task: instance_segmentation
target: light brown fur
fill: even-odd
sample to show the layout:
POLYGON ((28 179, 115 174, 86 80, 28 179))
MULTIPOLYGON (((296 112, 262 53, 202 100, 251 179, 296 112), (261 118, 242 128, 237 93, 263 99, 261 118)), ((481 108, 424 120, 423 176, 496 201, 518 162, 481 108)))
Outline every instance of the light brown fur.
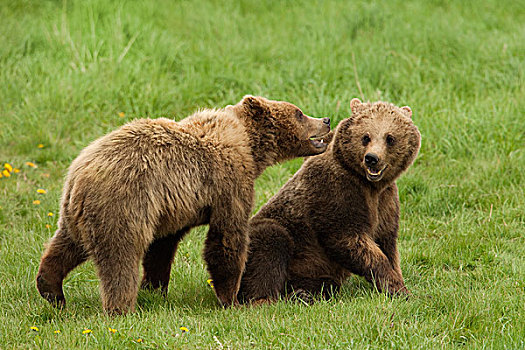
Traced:
POLYGON ((217 110, 203 110, 179 122, 163 118, 133 121, 97 140, 83 150, 71 165, 65 183, 61 203, 59 227, 43 255, 37 278, 37 286, 42 296, 54 304, 65 305, 62 282, 71 269, 91 257, 98 270, 103 307, 110 313, 122 313, 134 309, 139 282, 139 266, 142 260, 144 268, 143 287, 167 289, 172 260, 178 243, 192 227, 210 223, 204 254, 220 302, 224 305, 235 303, 241 275, 244 268, 247 247, 246 226, 253 202, 255 180, 267 166, 295 157, 322 153, 327 146, 309 140, 310 136, 321 135, 329 130, 329 120, 314 119, 303 115, 298 108, 286 102, 271 101, 260 97, 247 96, 236 105, 217 110))

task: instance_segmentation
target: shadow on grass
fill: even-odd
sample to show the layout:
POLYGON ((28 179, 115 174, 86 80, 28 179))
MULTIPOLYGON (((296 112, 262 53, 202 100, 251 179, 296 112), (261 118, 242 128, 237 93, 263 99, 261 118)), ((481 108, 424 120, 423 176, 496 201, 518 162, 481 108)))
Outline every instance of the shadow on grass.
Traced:
MULTIPOLYGON (((140 290, 137 298, 136 311, 130 315, 141 317, 141 315, 171 313, 184 314, 188 316, 200 315, 218 312, 224 310, 218 303, 212 289, 204 289, 198 286, 185 286, 188 288, 173 286, 165 296, 158 291, 140 290)), ((68 295, 66 308, 60 309, 54 308, 43 299, 34 303, 30 310, 29 319, 35 324, 59 322, 98 317, 112 317, 106 315, 102 308, 99 293, 94 291, 80 291, 76 296, 74 292, 68 295)), ((244 312, 261 308, 280 308, 284 306, 301 307, 308 307, 312 305, 320 305, 351 304, 359 300, 389 297, 385 293, 380 293, 369 283, 358 277, 354 277, 345 282, 339 291, 327 300, 317 296, 306 303, 299 298, 287 299, 283 298, 275 303, 262 306, 244 305, 231 310, 244 312)), ((410 299, 419 299, 418 296, 412 295, 410 299)))
MULTIPOLYGON (((195 290, 195 292, 181 293, 176 290, 170 291, 167 296, 163 295, 157 291, 149 291, 141 290, 138 295, 135 314, 149 313, 154 314, 164 312, 182 312, 190 314, 200 314, 222 309, 218 303, 212 291, 203 291, 195 290)), ((100 297, 98 293, 88 294, 83 292, 82 294, 66 296, 66 307, 57 309, 43 299, 37 301, 30 309, 29 317, 34 324, 40 324, 79 318, 90 318, 93 316, 107 316, 102 308, 100 297)))

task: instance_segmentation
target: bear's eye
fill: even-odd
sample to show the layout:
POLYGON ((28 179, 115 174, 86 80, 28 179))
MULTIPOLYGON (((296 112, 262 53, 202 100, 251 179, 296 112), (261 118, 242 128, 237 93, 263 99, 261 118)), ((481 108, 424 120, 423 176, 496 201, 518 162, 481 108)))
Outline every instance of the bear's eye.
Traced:
POLYGON ((368 135, 364 135, 362 139, 363 146, 365 146, 369 144, 371 140, 369 136, 368 135))
POLYGON ((394 145, 396 140, 395 139, 392 135, 387 135, 386 140, 386 142, 388 146, 392 146, 394 145))
POLYGON ((300 120, 303 118, 303 114, 301 110, 296 110, 296 117, 299 121, 300 120))

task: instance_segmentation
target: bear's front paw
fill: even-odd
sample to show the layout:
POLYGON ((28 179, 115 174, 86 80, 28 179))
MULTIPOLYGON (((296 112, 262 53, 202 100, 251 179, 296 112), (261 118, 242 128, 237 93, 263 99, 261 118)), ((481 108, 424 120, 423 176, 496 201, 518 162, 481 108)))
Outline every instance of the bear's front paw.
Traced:
POLYGON ((256 306, 264 305, 268 305, 272 304, 273 300, 269 298, 265 297, 250 301, 250 302, 249 306, 258 307, 256 306))
POLYGON ((54 306, 62 309, 65 305, 66 301, 60 285, 54 285, 50 283, 39 273, 36 280, 37 288, 41 296, 54 306))
POLYGON ((391 296, 396 297, 404 298, 408 299, 411 295, 410 291, 409 291, 403 283, 399 284, 391 284, 388 288, 388 292, 391 296))
POLYGON ((315 296, 311 293, 303 289, 296 289, 298 290, 294 290, 293 294, 290 296, 290 300, 297 301, 302 303, 305 305, 313 305, 315 302, 315 296))
POLYGON ((240 305, 238 301, 236 296, 232 296, 232 294, 231 293, 225 294, 221 294, 217 293, 217 298, 219 302, 219 303, 223 308, 236 307, 240 305))

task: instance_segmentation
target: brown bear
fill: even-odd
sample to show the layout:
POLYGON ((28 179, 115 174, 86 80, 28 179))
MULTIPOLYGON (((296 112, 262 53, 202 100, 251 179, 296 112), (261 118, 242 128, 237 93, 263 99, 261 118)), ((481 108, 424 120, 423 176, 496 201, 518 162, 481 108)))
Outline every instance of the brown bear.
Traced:
POLYGON ((204 256, 219 301, 224 307, 238 302, 236 298, 247 255, 247 227, 254 200, 254 180, 270 165, 296 157, 320 154, 326 150, 327 145, 313 138, 330 132, 330 118, 317 119, 306 116, 298 107, 286 102, 268 100, 261 97, 246 96, 238 104, 221 109, 200 111, 178 122, 164 118, 133 121, 95 141, 83 150, 70 166, 63 190, 58 228, 42 257, 37 278, 37 287, 41 295, 51 303, 60 306, 66 305, 61 282, 71 270, 89 258, 93 259, 98 271, 103 307, 108 313, 123 313, 134 310, 138 290, 139 266, 142 259, 144 274, 141 287, 167 290, 173 258, 178 243, 192 227, 209 223, 204 256))
POLYGON ((411 120, 411 109, 406 106, 400 108, 386 102, 364 103, 354 98, 351 102, 352 117, 342 121, 328 137, 333 138, 326 152, 308 159, 299 170, 274 197, 270 199, 250 221, 249 228, 250 242, 248 258, 239 293, 240 302, 266 303, 287 295, 300 295, 310 301, 314 295, 327 297, 342 284, 344 280, 352 274, 363 276, 380 290, 393 294, 408 294, 402 275, 396 242, 398 234, 399 202, 396 180, 413 162, 420 148, 420 133, 411 120))

